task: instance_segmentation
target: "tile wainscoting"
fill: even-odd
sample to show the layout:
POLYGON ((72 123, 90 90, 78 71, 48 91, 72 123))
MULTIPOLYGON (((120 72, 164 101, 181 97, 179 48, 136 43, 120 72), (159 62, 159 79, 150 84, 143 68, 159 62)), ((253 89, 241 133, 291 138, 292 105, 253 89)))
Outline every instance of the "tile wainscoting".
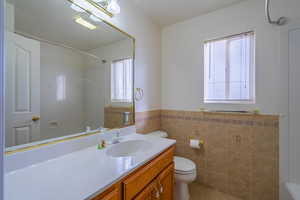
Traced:
POLYGON ((133 108, 131 107, 120 107, 110 106, 104 108, 104 127, 109 128, 114 128, 118 127, 119 128, 124 127, 123 120, 123 114, 124 112, 128 112, 130 113, 129 120, 129 124, 133 124, 133 117, 132 112, 133 114, 133 108))
POLYGON ((211 186, 223 192, 228 193, 246 200, 277 200, 279 188, 278 182, 279 171, 278 167, 279 159, 279 147, 278 143, 279 131, 279 120, 278 116, 262 115, 221 113, 197 112, 161 110, 161 129, 169 133, 169 137, 177 140, 176 155, 183 156, 189 158, 194 161, 197 165, 198 176, 197 181, 205 185, 211 186), (196 150, 189 147, 189 138, 201 139, 205 141, 202 149, 196 150))
POLYGON ((161 110, 152 110, 150 111, 140 112, 136 112, 135 119, 136 117, 136 128, 138 133, 147 133, 159 130, 161 130, 161 110))
POLYGON ((186 157, 194 161, 197 165, 198 176, 197 181, 202 184, 212 187, 220 191, 227 193, 245 200, 279 200, 279 117, 272 115, 239 114, 231 113, 196 112, 186 111, 164 110, 156 110, 136 114, 136 124, 138 132, 142 133, 146 133, 157 130, 163 130, 167 132, 170 138, 177 140, 176 151, 176 155, 186 157), (204 144, 201 150, 193 149, 189 147, 189 139, 204 139, 204 144))

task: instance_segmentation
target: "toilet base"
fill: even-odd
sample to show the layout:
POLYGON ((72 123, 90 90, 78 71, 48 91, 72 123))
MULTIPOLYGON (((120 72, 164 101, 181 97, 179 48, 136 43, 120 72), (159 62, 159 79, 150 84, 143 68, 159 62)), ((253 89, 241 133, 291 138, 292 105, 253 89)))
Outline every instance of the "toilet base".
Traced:
POLYGON ((177 200, 188 200, 190 199, 189 188, 188 189, 188 184, 183 182, 177 182, 175 185, 174 195, 174 199, 177 200))

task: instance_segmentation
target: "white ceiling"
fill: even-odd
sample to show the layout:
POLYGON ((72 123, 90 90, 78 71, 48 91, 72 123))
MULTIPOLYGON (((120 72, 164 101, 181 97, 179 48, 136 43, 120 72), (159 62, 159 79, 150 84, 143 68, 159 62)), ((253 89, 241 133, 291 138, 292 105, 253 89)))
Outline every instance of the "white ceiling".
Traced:
POLYGON ((31 35, 49 41, 66 45, 81 50, 90 50, 109 43, 125 39, 127 37, 118 31, 103 23, 97 23, 90 20, 86 14, 81 14, 83 18, 88 20, 98 27, 94 30, 90 30, 74 22, 75 17, 79 14, 72 10, 68 1, 64 0, 9 0, 15 7, 15 27, 16 31, 31 35))
POLYGON ((240 2, 244 0, 131 0, 140 8, 156 23, 162 26, 166 26, 195 17, 196 16, 202 15, 215 10, 229 6, 235 3, 240 2))

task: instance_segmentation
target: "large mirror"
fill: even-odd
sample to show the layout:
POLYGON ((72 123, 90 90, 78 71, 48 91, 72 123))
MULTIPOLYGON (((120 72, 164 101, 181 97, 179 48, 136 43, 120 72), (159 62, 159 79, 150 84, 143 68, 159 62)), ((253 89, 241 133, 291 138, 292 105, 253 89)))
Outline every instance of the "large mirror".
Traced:
POLYGON ((134 124, 134 100, 133 96, 134 68, 134 38, 117 28, 89 13, 67 0, 6 0, 6 103, 5 108, 6 124, 6 147, 22 147, 41 141, 68 136, 113 128, 118 128, 134 124))

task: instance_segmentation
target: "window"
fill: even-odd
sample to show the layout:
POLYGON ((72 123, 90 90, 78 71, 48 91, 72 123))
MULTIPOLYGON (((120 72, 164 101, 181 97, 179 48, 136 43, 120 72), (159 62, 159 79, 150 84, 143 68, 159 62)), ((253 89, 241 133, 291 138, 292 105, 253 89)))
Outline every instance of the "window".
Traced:
POLYGON ((66 76, 64 75, 60 75, 56 77, 56 82, 57 86, 56 93, 56 97, 57 101, 62 101, 66 99, 66 76))
POLYGON ((133 67, 131 58, 127 59, 117 60, 112 62, 111 71, 111 101, 114 102, 132 102, 133 78, 133 71, 132 69, 133 67))
POLYGON ((204 68, 205 74, 204 102, 209 103, 219 103, 217 102, 226 103, 254 103, 255 99, 254 70, 255 70, 254 53, 254 32, 248 32, 226 38, 205 42, 204 49, 204 68))

